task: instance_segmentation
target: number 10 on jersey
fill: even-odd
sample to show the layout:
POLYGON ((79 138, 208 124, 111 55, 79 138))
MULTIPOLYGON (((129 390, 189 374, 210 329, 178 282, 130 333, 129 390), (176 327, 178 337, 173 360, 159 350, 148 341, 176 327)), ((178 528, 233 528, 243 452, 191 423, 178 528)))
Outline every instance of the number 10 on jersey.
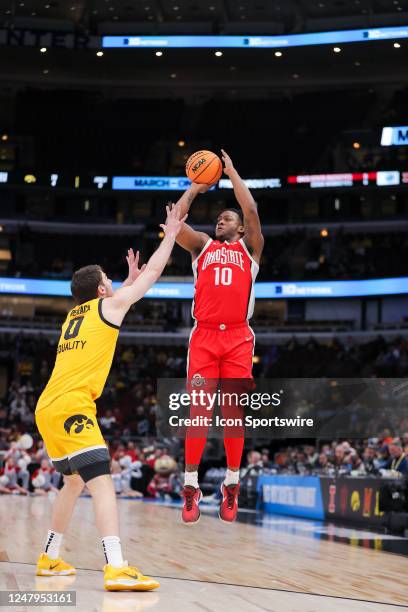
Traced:
POLYGON ((214 268, 215 276, 215 285, 219 287, 220 284, 226 286, 231 285, 232 281, 232 269, 228 267, 216 267, 214 268))

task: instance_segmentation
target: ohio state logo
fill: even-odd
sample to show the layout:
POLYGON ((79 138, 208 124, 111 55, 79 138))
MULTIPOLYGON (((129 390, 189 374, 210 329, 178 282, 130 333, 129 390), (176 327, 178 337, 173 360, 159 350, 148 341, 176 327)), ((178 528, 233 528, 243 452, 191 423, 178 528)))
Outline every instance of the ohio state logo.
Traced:
POLYGON ((191 380, 191 382, 192 386, 199 387, 205 384, 205 378, 200 375, 202 374, 197 373, 195 374, 194 374, 191 380))

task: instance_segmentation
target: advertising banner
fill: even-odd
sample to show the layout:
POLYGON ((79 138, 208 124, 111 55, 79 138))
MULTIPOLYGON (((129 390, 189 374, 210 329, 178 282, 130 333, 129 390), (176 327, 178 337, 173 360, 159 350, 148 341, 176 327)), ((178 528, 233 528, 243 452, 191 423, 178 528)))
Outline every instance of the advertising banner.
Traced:
POLYGON ((323 503, 320 485, 320 478, 315 476, 279 476, 261 475, 258 480, 258 490, 262 503, 263 510, 267 513, 273 513, 317 519, 324 519, 324 513, 323 503))

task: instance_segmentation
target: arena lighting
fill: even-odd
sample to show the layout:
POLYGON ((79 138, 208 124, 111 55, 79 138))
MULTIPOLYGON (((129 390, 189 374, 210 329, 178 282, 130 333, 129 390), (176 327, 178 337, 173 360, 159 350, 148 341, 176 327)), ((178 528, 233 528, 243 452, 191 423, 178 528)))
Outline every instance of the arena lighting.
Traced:
POLYGON ((3 134, 1 137, 2 142, 3 141, 7 141, 9 137, 7 134, 3 134))
POLYGON ((324 238, 328 237, 329 233, 327 229, 325 228, 321 230, 320 235, 320 236, 324 238))
MULTIPOLYGON (((335 298, 348 297, 359 297, 408 294, 408 276, 398 278, 388 278, 353 281, 315 281, 293 282, 260 282, 255 284, 255 295, 257 299, 335 298)), ((70 297, 70 281, 1 277, 0 282, 0 294, 21 295, 40 295, 70 297)), ((145 297, 157 299, 192 299, 194 292, 194 283, 166 282, 158 282, 147 293, 145 297)), ((116 282, 112 284, 115 290, 119 287, 120 283, 116 282)))
POLYGON ((185 145, 185 141, 183 140, 179 140, 178 142, 178 146, 180 147, 184 147, 185 145))
POLYGON ((210 48, 216 49, 227 48, 250 48, 254 49, 281 48, 318 45, 337 45, 356 42, 375 42, 383 40, 403 39, 408 38, 408 26, 393 27, 322 32, 281 36, 210 36, 142 36, 130 34, 126 36, 102 36, 102 47, 131 48, 210 48))
POLYGON ((103 51, 97 51, 96 56, 101 57, 105 54, 104 53, 103 51))
POLYGON ((361 148, 361 144, 358 142, 354 142, 353 144, 353 148, 355 149, 359 149, 361 148))
POLYGON ((282 55, 283 55, 281 51, 276 51, 274 55, 277 57, 282 57, 282 55))
POLYGON ((224 54, 220 51, 216 51, 215 54, 215 56, 220 57, 224 54))
POLYGON ((31 184, 36 183, 36 179, 37 180, 35 176, 31 174, 28 174, 24 176, 24 182, 28 184, 31 184))
POLYGON ((333 50, 335 53, 339 53, 341 52, 341 48, 339 47, 334 47, 333 50))
POLYGON ((396 42, 395 42, 393 46, 395 47, 393 48, 399 48, 401 47, 400 43, 396 42))
POLYGON ((161 51, 156 51, 155 55, 158 57, 159 57, 163 56, 163 52, 161 51))
POLYGON ((45 53, 47 52, 47 48, 46 47, 42 47, 41 49, 40 47, 40 51, 41 53, 45 53))

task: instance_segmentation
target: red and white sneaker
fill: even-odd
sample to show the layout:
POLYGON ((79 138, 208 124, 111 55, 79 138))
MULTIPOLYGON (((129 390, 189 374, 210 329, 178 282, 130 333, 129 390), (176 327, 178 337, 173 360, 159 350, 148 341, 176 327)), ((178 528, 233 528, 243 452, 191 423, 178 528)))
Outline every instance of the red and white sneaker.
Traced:
POLYGON ((202 497, 201 489, 188 485, 183 488, 184 503, 182 513, 182 519, 184 523, 189 525, 199 522, 200 516, 199 503, 202 497))
POLYGON ((235 521, 237 515, 238 507, 238 497, 240 488, 240 484, 233 484, 226 486, 223 482, 221 486, 222 500, 219 512, 219 516, 221 520, 227 522, 231 522, 235 521))

